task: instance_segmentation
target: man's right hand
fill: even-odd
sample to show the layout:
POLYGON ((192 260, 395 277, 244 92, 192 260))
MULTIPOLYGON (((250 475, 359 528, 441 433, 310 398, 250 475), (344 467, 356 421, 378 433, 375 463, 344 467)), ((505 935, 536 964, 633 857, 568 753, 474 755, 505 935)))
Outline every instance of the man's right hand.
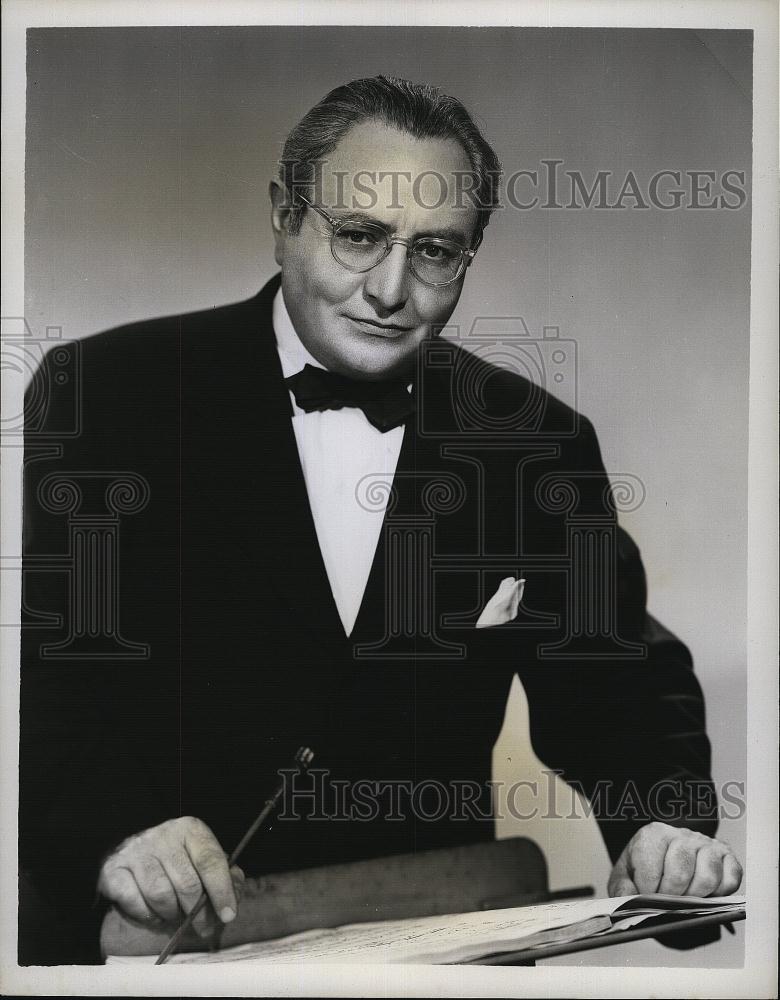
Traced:
POLYGON ((208 935, 213 929, 213 913, 225 924, 235 919, 238 907, 238 897, 245 878, 241 869, 235 866, 229 870, 226 856, 215 836, 206 824, 194 817, 179 817, 133 835, 121 843, 102 865, 97 886, 99 892, 130 918, 145 922, 156 921, 173 922, 191 910, 204 889, 211 905, 203 908, 192 924, 199 935, 208 935))

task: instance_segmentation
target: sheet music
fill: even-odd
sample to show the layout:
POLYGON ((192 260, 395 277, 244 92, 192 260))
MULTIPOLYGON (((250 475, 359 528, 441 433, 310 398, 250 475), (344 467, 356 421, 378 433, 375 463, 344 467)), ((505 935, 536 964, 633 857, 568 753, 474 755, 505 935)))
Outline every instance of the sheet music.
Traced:
MULTIPOLYGON (((301 962, 322 963, 401 963, 442 964, 466 961, 489 954, 547 943, 546 931, 569 929, 555 936, 555 940, 571 940, 610 931, 613 913, 622 907, 619 922, 624 926, 629 917, 646 918, 667 910, 662 897, 656 897, 659 905, 651 908, 648 904, 654 897, 625 896, 608 899, 580 899, 521 907, 381 922, 354 924, 336 928, 311 930, 277 940, 245 944, 221 951, 173 955, 168 962, 179 964, 238 962, 269 963, 301 962), (635 900, 640 905, 636 914, 630 907, 635 900)), ((685 912, 696 913, 741 907, 745 898, 732 896, 718 899, 687 898, 685 912)), ((153 963, 156 956, 130 957, 109 956, 107 963, 153 963)), ((681 912, 677 898, 672 912, 681 912)))

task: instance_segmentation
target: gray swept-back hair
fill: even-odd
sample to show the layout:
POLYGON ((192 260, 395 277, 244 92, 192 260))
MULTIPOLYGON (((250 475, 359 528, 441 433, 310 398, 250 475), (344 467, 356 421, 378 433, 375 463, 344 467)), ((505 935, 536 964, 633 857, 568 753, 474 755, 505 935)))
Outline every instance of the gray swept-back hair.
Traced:
POLYGON ((464 188, 463 195, 471 200, 478 212, 477 237, 481 234, 498 202, 501 167, 497 155, 485 139, 462 103, 431 85, 414 83, 408 80, 383 75, 351 81, 334 89, 306 113, 286 138, 280 163, 280 179, 293 200, 288 230, 293 234, 299 230, 304 206, 293 197, 297 191, 310 196, 317 174, 317 167, 356 124, 376 119, 418 139, 453 139, 461 144, 468 157, 473 175, 470 190, 464 188))

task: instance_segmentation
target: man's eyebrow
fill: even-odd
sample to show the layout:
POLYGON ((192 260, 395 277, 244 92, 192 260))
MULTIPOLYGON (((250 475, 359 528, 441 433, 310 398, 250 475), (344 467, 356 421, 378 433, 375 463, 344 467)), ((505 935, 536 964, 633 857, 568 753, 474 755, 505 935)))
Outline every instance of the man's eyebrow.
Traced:
POLYGON ((428 237, 434 238, 447 239, 467 246, 470 242, 466 233, 462 230, 456 227, 447 226, 432 230, 423 232, 417 235, 417 239, 428 237))
MULTIPOLYGON (((469 237, 461 228, 450 226, 446 226, 422 231, 414 235, 413 239, 433 238, 446 239, 464 245, 469 245, 469 237)), ((381 222, 373 216, 361 211, 341 211, 330 214, 338 222, 352 221, 369 224, 377 227, 392 235, 394 231, 393 227, 381 222)))

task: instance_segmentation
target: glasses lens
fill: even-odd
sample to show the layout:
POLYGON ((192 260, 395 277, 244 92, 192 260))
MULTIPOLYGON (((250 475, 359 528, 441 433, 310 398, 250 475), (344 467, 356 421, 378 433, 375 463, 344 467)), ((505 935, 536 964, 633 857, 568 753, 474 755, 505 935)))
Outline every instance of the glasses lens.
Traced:
POLYGON ((332 251, 337 260, 347 268, 357 271, 367 270, 376 265, 385 256, 387 249, 387 240, 385 232, 378 227, 358 223, 348 222, 336 229, 332 238, 332 251))
POLYGON ((462 266, 463 256, 463 250, 458 246, 445 241, 420 241, 414 245, 411 255, 410 265, 413 272, 421 281, 433 284, 444 284, 455 279, 459 274, 462 266))

